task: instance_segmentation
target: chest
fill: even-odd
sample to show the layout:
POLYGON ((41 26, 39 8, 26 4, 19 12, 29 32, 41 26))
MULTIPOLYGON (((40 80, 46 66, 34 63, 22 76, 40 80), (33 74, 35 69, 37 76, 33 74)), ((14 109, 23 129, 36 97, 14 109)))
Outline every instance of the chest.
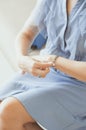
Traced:
POLYGON ((70 13, 71 13, 74 6, 76 5, 77 1, 78 0, 67 0, 66 2, 67 14, 70 15, 70 13))

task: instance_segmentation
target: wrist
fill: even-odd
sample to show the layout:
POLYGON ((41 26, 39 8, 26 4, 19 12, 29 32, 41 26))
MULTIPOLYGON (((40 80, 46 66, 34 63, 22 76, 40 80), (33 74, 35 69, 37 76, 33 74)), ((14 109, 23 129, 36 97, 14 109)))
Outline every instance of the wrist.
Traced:
POLYGON ((53 67, 56 68, 57 68, 57 61, 59 56, 55 56, 53 63, 53 67))
POLYGON ((56 59, 57 55, 50 55, 49 57, 49 61, 54 63, 56 59))

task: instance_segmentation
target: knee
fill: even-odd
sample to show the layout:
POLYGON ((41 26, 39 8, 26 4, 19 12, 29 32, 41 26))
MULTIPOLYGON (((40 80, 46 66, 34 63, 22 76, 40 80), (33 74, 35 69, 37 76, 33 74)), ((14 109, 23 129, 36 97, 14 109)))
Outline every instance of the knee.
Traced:
POLYGON ((5 119, 9 119, 15 117, 16 117, 15 110, 17 112, 16 106, 17 107, 15 103, 16 102, 13 102, 11 98, 8 98, 6 99, 5 100, 1 102, 0 111, 0 117, 5 119))
POLYGON ((7 119, 8 117, 6 108, 2 105, 0 107, 0 130, 4 130, 7 129, 7 122, 8 124, 7 119))
POLYGON ((8 130, 8 129, 10 125, 10 122, 11 124, 13 119, 11 118, 13 118, 12 115, 12 113, 14 112, 10 111, 10 105, 6 102, 3 101, 0 106, 0 130, 8 130))
POLYGON ((7 115, 9 115, 10 109, 9 111, 10 107, 9 104, 6 102, 4 100, 1 104, 0 109, 0 118, 4 118, 3 119, 10 117, 7 115))

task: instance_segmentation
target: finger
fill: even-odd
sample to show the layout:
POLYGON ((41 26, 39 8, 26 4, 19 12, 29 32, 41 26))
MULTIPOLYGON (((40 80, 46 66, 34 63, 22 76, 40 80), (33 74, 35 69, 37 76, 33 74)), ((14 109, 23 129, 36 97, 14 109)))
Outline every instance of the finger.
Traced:
POLYGON ((51 62, 43 63, 45 62, 41 63, 42 62, 39 63, 38 61, 36 64, 35 62, 35 67, 42 69, 45 69, 53 66, 53 63, 51 62))
POLYGON ((34 61, 43 62, 41 61, 47 62, 49 58, 47 57, 49 56, 43 56, 35 55, 37 56, 32 56, 32 59, 36 60, 34 61))
POLYGON ((34 76, 38 76, 38 73, 36 71, 32 71, 31 74, 34 76))
POLYGON ((37 75, 35 76, 39 76, 44 77, 48 74, 46 73, 49 73, 50 69, 48 68, 45 70, 36 69, 34 73, 37 75))
POLYGON ((41 72, 43 73, 40 74, 43 74, 39 76, 43 77, 47 77, 46 76, 50 71, 50 69, 47 69, 41 72))

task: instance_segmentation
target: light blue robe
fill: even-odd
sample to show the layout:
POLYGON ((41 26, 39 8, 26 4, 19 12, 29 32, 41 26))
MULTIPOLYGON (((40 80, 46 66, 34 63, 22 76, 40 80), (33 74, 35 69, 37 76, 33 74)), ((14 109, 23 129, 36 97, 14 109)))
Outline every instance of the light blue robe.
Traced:
MULTIPOLYGON (((0 87, 0 99, 2 100, 10 96, 12 96, 18 99, 25 108, 38 123, 48 130, 86 130, 86 82, 83 82, 76 79, 58 70, 57 71, 52 68, 50 72, 45 78, 41 78, 35 77, 29 74, 25 74, 25 75, 18 74, 9 81, 10 82, 4 85, 5 86, 0 87)), ((45 31, 45 35, 48 36, 48 40, 45 49, 43 49, 40 53, 40 55, 50 54, 54 54, 70 59, 78 61, 86 61, 86 0, 78 0, 76 4, 72 10, 69 16, 67 15, 66 4, 67 0, 38 0, 38 3, 31 16, 30 19, 32 19, 35 25, 39 28, 39 32, 44 31, 45 31)))

